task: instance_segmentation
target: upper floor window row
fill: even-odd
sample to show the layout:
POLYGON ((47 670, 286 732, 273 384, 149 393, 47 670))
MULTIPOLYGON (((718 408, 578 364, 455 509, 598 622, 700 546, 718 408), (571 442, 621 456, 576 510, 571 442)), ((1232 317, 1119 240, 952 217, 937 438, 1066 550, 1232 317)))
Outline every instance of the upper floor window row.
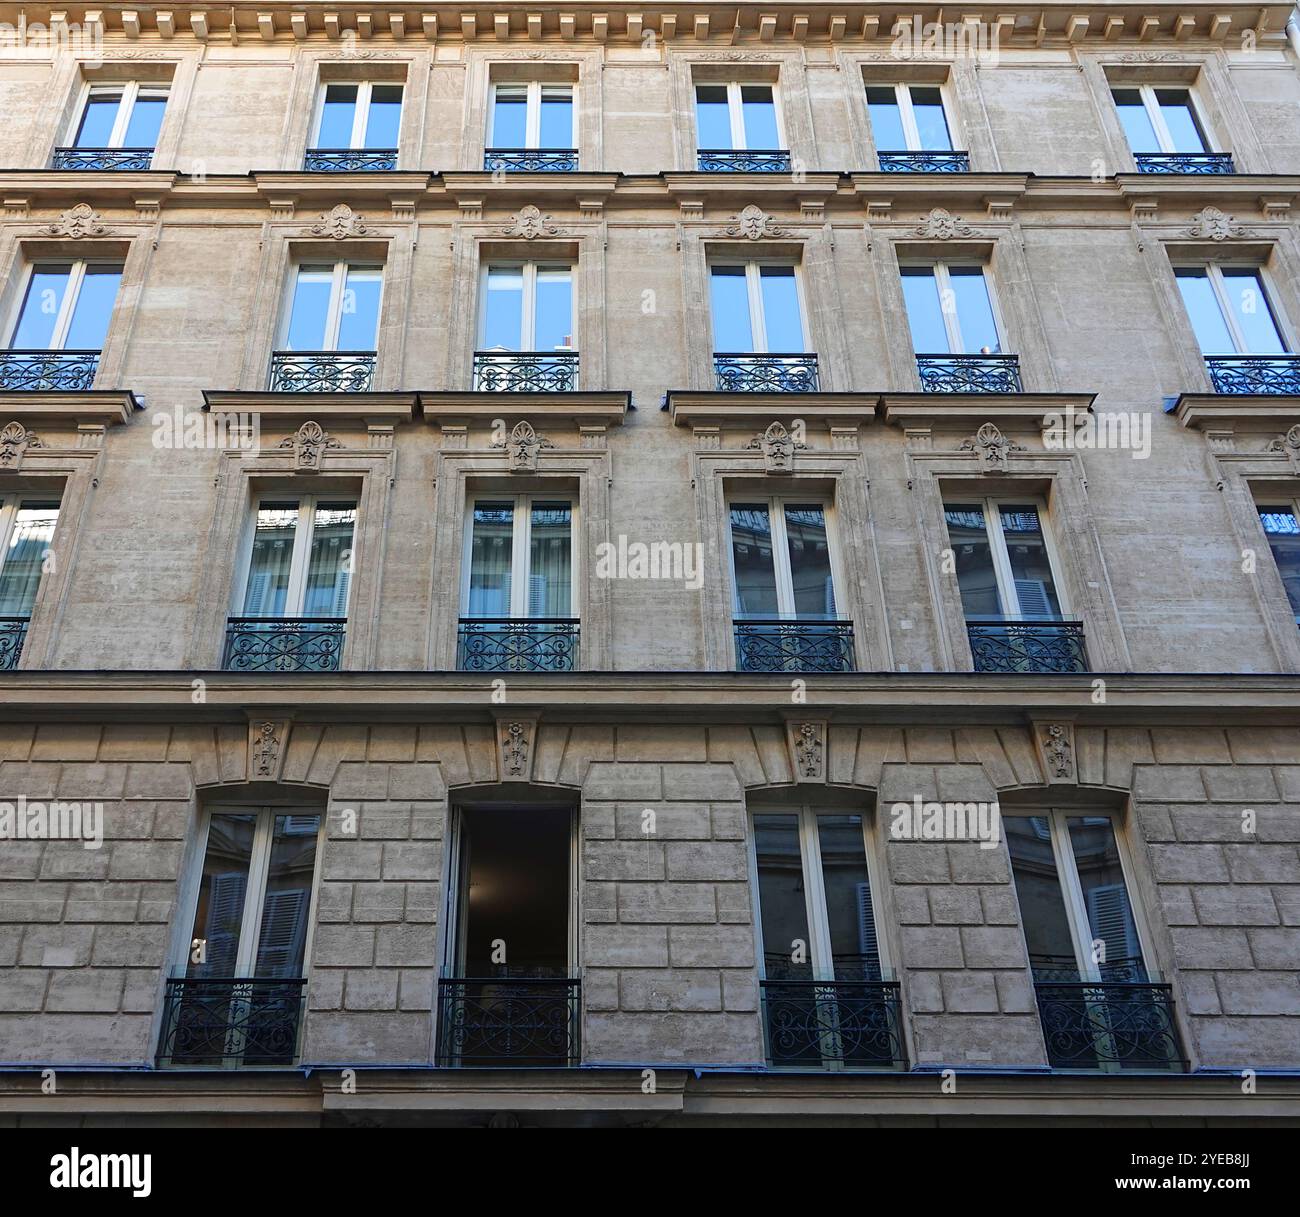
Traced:
POLYGON ((328 82, 321 85, 314 120, 312 142, 305 156, 304 169, 310 171, 386 171, 396 169, 403 94, 402 85, 364 81, 360 82, 328 82))
POLYGON ((146 170, 151 168, 168 96, 168 86, 129 81, 118 84, 87 85, 65 145, 55 149, 52 165, 55 169, 101 170, 146 170))

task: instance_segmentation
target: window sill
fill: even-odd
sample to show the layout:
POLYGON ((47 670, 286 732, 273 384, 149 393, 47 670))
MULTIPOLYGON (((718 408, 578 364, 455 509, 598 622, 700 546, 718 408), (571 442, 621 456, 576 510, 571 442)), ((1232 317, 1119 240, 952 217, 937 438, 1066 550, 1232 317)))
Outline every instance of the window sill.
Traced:
POLYGON ((216 413, 250 413, 259 415, 264 425, 268 422, 298 423, 313 420, 319 422, 377 422, 392 423, 412 421, 418 397, 413 393, 365 392, 298 392, 221 390, 203 390, 204 410, 216 413))
POLYGON ((108 426, 128 422, 135 413, 145 408, 130 390, 115 390, 103 389, 68 391, 37 390, 25 391, 0 391, 0 414, 6 422, 13 420, 51 425, 63 424, 72 427, 82 424, 108 426))
POLYGON ((888 393, 881 396, 882 416, 885 423, 908 429, 919 427, 936 427, 977 428, 987 421, 1000 426, 1021 426, 1036 429, 1043 427, 1046 415, 1089 414, 1096 395, 1091 393, 1009 393, 970 392, 966 393, 888 393))

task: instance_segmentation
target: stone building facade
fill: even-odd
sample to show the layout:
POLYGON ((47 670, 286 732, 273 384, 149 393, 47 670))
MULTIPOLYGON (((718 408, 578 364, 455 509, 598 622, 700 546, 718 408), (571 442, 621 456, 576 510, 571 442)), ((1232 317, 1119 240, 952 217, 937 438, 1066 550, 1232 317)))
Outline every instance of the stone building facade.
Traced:
POLYGON ((1300 498, 1300 79, 1287 6, 974 5, 961 16, 870 4, 471 6, 395 3, 374 11, 286 5, 0 8, 0 312, 0 529, 0 1120, 9 1124, 235 1120, 271 1123, 1138 1122, 1300 1121, 1300 560, 1292 537, 1300 498))

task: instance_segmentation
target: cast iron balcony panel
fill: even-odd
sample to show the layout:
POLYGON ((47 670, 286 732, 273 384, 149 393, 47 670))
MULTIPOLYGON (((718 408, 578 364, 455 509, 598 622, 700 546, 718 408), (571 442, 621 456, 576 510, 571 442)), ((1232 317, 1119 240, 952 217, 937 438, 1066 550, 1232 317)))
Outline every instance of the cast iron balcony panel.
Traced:
POLYGON ((474 384, 477 391, 500 392, 571 392, 577 390, 579 354, 575 351, 529 352, 479 351, 474 353, 474 384))
POLYGON ((310 393, 319 392, 366 392, 372 389, 376 352, 354 351, 301 352, 279 351, 273 353, 268 384, 269 391, 310 393))
POLYGON ((29 618, 24 616, 0 616, 0 672, 17 668, 25 640, 29 618))
POLYGON ((490 172, 556 172, 577 173, 579 168, 578 150, 569 148, 546 148, 532 149, 490 148, 485 151, 484 169, 490 172))
POLYGON ((880 151, 878 155, 881 173, 966 173, 970 171, 969 154, 964 151, 880 151))
POLYGON ((306 979, 171 978, 167 980, 158 1057, 158 1066, 185 1066, 210 1067, 291 1066, 296 1062, 306 979))
POLYGON ((764 979, 761 984, 768 1063, 775 1067, 904 1069, 905 1064, 901 1033, 899 983, 879 980, 764 979))
POLYGON ((717 390, 728 392, 817 392, 819 388, 818 358, 815 354, 741 353, 714 353, 714 366, 717 390))
POLYGON ((1017 620, 971 617, 966 622, 975 671, 1006 674, 1029 673, 1069 674, 1089 671, 1082 622, 1058 620, 1017 620))
POLYGON ((1185 1071, 1187 1067, 1176 1026, 1170 985, 1133 981, 1035 980, 1035 990, 1049 1062, 1053 1068, 1102 1071, 1129 1070, 1185 1071))
POLYGON ((698 153, 698 169, 703 172, 724 172, 747 173, 755 172, 790 173, 792 166, 790 153, 785 150, 760 150, 700 149, 698 153))
POLYGON ((737 670, 743 672, 832 673, 854 671, 853 628, 851 621, 747 618, 733 622, 737 670))
POLYGON ((11 349, 0 351, 0 391, 63 392, 77 392, 89 390, 93 387, 100 355, 98 350, 33 350, 11 349))
POLYGON ((460 618, 458 635, 458 670, 478 672, 570 672, 577 670, 580 627, 579 618, 460 618))
POLYGON ((1300 355, 1279 355, 1263 356, 1235 355, 1231 356, 1206 356, 1205 361, 1215 392, 1222 394, 1247 395, 1300 395, 1300 355))
POLYGON ((151 148, 90 148, 64 147, 55 149, 50 167, 59 170, 122 171, 145 171, 150 170, 155 149, 151 148))
POLYGON ((307 149, 304 159, 303 171, 323 173, 390 172, 397 170, 397 149, 307 149))
POLYGON ((574 978, 505 976, 498 978, 440 978, 439 995, 437 1065, 444 1067, 561 1067, 577 1065, 580 1059, 580 981, 574 978))
POLYGON ((345 637, 346 618, 298 618, 230 617, 227 625, 224 670, 244 672, 329 672, 338 671, 345 637))
POLYGON ((1011 394, 1022 392, 1017 354, 978 355, 958 354, 918 354, 916 358, 923 391, 938 393, 988 393, 1011 394))
POLYGON ((1235 170, 1231 155, 1224 153, 1139 153, 1134 155, 1138 173, 1163 174, 1234 174, 1235 170))

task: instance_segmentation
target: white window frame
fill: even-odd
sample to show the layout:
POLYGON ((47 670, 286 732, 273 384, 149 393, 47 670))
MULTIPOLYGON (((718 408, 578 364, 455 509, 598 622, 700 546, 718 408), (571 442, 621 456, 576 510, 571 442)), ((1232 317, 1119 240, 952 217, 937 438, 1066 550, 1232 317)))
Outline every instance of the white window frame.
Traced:
MULTIPOLYGON (((25 265, 23 286, 19 292, 9 328, 8 349, 13 349, 12 345, 23 316, 35 272, 42 265, 70 261, 67 282, 47 350, 55 351, 64 349, 87 270, 91 267, 113 267, 121 271, 123 263, 112 259, 74 259, 42 258, 25 265)), ((105 334, 111 327, 113 311, 111 307, 105 334)))
MULTIPOLYGON (((784 123, 779 87, 775 82, 759 80, 744 80, 716 81, 698 80, 694 82, 694 87, 726 85, 727 93, 728 115, 731 134, 731 146, 728 151, 749 151, 744 124, 742 89, 746 87, 767 87, 771 92, 775 123, 780 146, 776 149, 753 149, 757 151, 788 151, 788 139, 784 123)), ((698 108, 694 112, 698 149, 698 108)), ((698 94, 692 93, 693 106, 698 107, 698 94)))
POLYGON ((350 141, 346 151, 364 150, 372 92, 374 85, 397 87, 402 91, 402 101, 399 107, 399 122, 398 137, 400 142, 402 115, 405 105, 405 88, 401 83, 393 81, 369 81, 328 80, 320 82, 312 131, 312 150, 330 151, 319 147, 320 129, 323 122, 325 101, 328 88, 337 85, 356 85, 357 91, 350 141))
POLYGON ((150 99, 161 97, 165 103, 170 100, 170 90, 167 84, 143 83, 132 79, 118 83, 85 83, 66 142, 68 147, 75 147, 78 134, 85 117, 87 105, 95 94, 120 94, 117 112, 106 149, 118 149, 124 147, 125 136, 137 101, 141 94, 150 99))
POLYGON ((826 528, 833 591, 836 603, 836 620, 849 620, 842 597, 846 585, 842 575, 838 528, 832 503, 817 495, 802 496, 793 494, 771 496, 747 495, 738 492, 728 497, 725 504, 727 555, 732 594, 731 601, 733 616, 740 613, 739 595, 735 569, 735 551, 732 533, 731 510, 747 501, 767 505, 771 530, 778 609, 778 616, 784 620, 797 621, 785 515, 785 507, 791 505, 808 505, 821 507, 826 528))
MULTIPOLYGON (((1224 324, 1234 345, 1235 351, 1221 353, 1247 355, 1252 353, 1248 348, 1245 337, 1239 326, 1223 276, 1223 266, 1250 271, 1258 276, 1264 306, 1267 310, 1285 353, 1291 351, 1291 343, 1281 320, 1281 316, 1275 304, 1276 294, 1265 267, 1255 263, 1237 262, 1223 264, 1206 262, 1197 264, 1187 263, 1173 266, 1176 281, 1181 270, 1205 270, 1224 324)), ((1190 327, 1193 321, 1184 304, 1184 311, 1190 327)), ((1201 352, 1212 357, 1216 352, 1201 352)))
MULTIPOLYGON (((537 284, 539 272, 564 270, 568 273, 570 289, 570 314, 568 330, 571 344, 576 338, 577 299, 576 266, 572 263, 541 261, 514 262, 493 260, 484 264, 480 276, 480 299, 478 325, 478 350, 496 350, 485 346, 488 302, 488 284, 490 272, 520 269, 522 278, 521 325, 520 346, 514 354, 538 353, 536 345, 537 299, 537 284)), ((578 347, 571 345, 558 350, 576 351, 578 347)))
MULTIPOLYGON (((348 556, 349 576, 357 569, 357 527, 360 521, 359 508, 356 498, 344 492, 338 495, 320 494, 299 495, 266 493, 258 496, 254 501, 241 547, 243 577, 232 590, 232 616, 243 616, 256 532, 257 517, 261 509, 279 503, 298 502, 298 519, 294 531, 294 548, 291 560, 283 617, 302 617, 315 523, 315 512, 320 501, 350 503, 357 514, 354 522, 352 544, 348 556)), ((349 618, 354 579, 349 577, 347 602, 344 617, 349 618)))
POLYGON ((1153 82, 1140 84, 1118 83, 1112 85, 1112 101, 1114 105, 1113 89, 1137 89, 1162 154, 1179 155, 1156 96, 1157 90, 1181 90, 1186 92, 1195 123, 1201 135, 1203 146, 1202 153, 1207 154, 1219 151, 1211 126, 1207 120, 1194 88, 1177 82, 1153 82))
POLYGON ((475 507, 481 504, 513 502, 510 620, 533 620, 528 610, 529 574, 531 559, 531 508, 535 502, 565 502, 570 509, 570 618, 581 621, 582 617, 579 599, 579 557, 576 539, 578 532, 578 504, 575 496, 570 490, 560 489, 554 495, 539 491, 514 495, 504 494, 476 493, 470 496, 466 513, 462 552, 461 607, 460 616, 468 619, 472 568, 472 551, 475 507))
MULTIPOLYGON (((18 512, 26 504, 49 502, 55 502, 55 531, 57 531, 62 505, 60 495, 46 496, 36 491, 0 494, 0 573, 2 573, 10 554, 10 546, 18 512)), ((33 607, 38 600, 46 573, 43 562, 41 577, 38 581, 33 600, 33 607)), ((53 534, 48 546, 53 547, 53 534)))
MULTIPOLYGON (((1282 574, 1272 550, 1272 544, 1264 527, 1261 514, 1266 506, 1283 506, 1288 508, 1295 519, 1300 523, 1300 497, 1284 495, 1272 496, 1263 495, 1262 490, 1253 497, 1257 524, 1280 582, 1282 574)), ((1297 624, 1300 625, 1300 611, 1292 608, 1286 588, 1283 583, 1282 595, 1297 624)), ((0 540, 4 540, 4 534, 0 531, 0 540)))
MULTIPOLYGON (((801 265, 796 261, 777 259, 744 259, 736 260, 720 257, 709 262, 710 280, 715 267, 744 267, 749 310, 751 334, 755 348, 750 352, 734 352, 756 354, 769 352, 766 323, 761 286, 761 267, 775 267, 793 270, 802 336, 803 350, 799 352, 776 352, 792 354, 809 354, 812 348, 801 265)), ((712 303, 710 299, 710 325, 714 323, 712 303)), ((715 343, 712 349, 718 350, 715 343)))
POLYGON ((569 91, 571 106, 571 143, 566 150, 576 150, 578 143, 578 86, 571 82, 533 80, 529 81, 493 81, 489 98, 487 147, 496 148, 495 133, 496 102, 499 89, 526 89, 525 142, 522 148, 509 150, 536 150, 540 148, 541 109, 542 96, 546 89, 564 89, 569 91))
MULTIPOLYGON (((343 260, 333 263, 330 296, 321 352, 336 352, 344 309, 348 275, 351 270, 377 270, 379 277, 379 294, 376 304, 375 344, 373 350, 378 347, 380 317, 382 313, 385 284, 384 265, 376 262, 343 260)), ((328 266, 325 262, 317 264, 308 258, 293 265, 288 280, 278 338, 277 348, 284 350, 288 341, 300 271, 309 266, 328 266)))
MULTIPOLYGON (((949 139, 950 147, 947 151, 957 151, 957 140, 946 83, 933 83, 920 81, 887 83, 864 82, 864 103, 868 110, 868 120, 870 124, 870 106, 866 99, 866 90, 873 88, 894 88, 905 140, 905 151, 920 152, 926 151, 921 145, 918 127, 915 118, 911 94, 912 87, 935 88, 939 91, 943 116, 949 139)), ((877 144, 877 151, 892 151, 892 149, 881 149, 877 144)))
MULTIPOLYGON (((1008 353, 1009 345, 997 297, 996 286, 989 266, 983 262, 966 260, 938 260, 932 261, 903 262, 900 268, 924 268, 932 271, 949 348, 948 355, 977 355, 981 353, 968 350, 962 336, 955 295, 951 288, 950 268, 978 268, 982 276, 998 340, 999 352, 1008 353), (952 301, 952 307, 946 307, 946 301, 952 301)), ((929 354, 918 350, 917 354, 929 354)))

